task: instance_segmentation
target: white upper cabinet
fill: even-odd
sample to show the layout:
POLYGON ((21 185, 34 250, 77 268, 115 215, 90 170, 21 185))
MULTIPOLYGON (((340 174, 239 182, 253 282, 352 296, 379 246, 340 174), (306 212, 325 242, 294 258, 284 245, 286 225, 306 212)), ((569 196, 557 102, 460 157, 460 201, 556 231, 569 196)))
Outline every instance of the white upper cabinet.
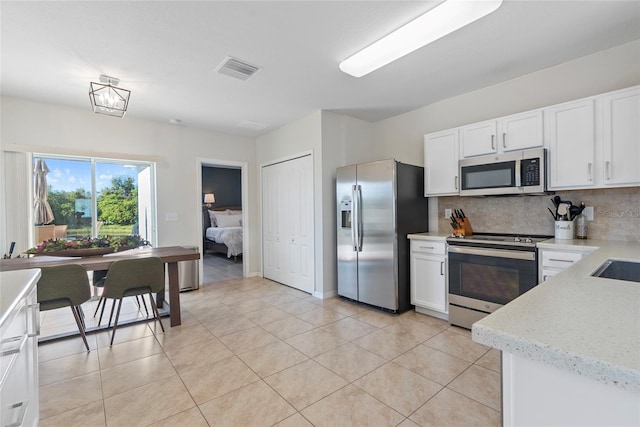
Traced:
POLYGON ((580 188, 594 185, 595 169, 595 145, 596 141, 595 122, 595 98, 565 103, 547 108, 548 119, 549 167, 550 180, 548 189, 571 188, 580 188))
POLYGON ((533 111, 517 114, 502 118, 499 122, 499 126, 498 143, 501 150, 505 152, 515 150, 520 150, 539 147, 543 147, 544 143, 543 120, 543 110, 535 110, 533 111))
POLYGON ((424 179, 425 197, 432 196, 455 195, 459 194, 458 161, 459 159, 458 128, 424 135, 424 179))
POLYGON ((603 97, 603 156, 604 164, 602 169, 603 185, 617 185, 636 184, 640 183, 640 88, 635 88, 614 92, 603 97))
POLYGON ((543 110, 533 110, 496 119, 468 125, 461 128, 461 153, 463 158, 531 148, 544 146, 543 110))
POLYGON ((640 185, 640 86, 633 87, 508 116, 467 125, 424 136, 425 162, 425 196, 459 195, 458 159, 540 147, 547 147, 548 191, 561 190, 634 186, 640 185))
POLYGON ((497 120, 488 121, 476 123, 462 127, 460 131, 461 139, 461 153, 463 158, 482 155, 492 154, 497 152, 497 144, 496 140, 497 134, 497 120))

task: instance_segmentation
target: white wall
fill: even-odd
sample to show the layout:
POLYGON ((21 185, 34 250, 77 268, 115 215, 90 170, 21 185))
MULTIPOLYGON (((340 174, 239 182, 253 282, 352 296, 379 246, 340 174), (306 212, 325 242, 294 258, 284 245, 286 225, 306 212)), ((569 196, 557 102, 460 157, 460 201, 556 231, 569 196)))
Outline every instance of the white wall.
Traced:
MULTIPOLYGON (((373 141, 363 153, 363 158, 395 158, 400 161, 413 164, 424 165, 423 156, 423 135, 429 133, 497 117, 628 87, 640 84, 640 40, 619 46, 488 87, 444 100, 374 124, 373 141)), ((430 230, 437 231, 437 198, 432 198, 430 205, 430 230)))
POLYGON ((325 295, 330 295, 337 292, 337 203, 335 190, 336 180, 336 168, 359 162, 360 147, 366 147, 371 143, 373 125, 368 122, 342 115, 323 111, 322 116, 322 167, 323 171, 322 182, 323 248, 322 256, 324 261, 323 290, 325 295))
MULTIPOLYGON (((2 126, 0 135, 3 149, 9 144, 24 147, 25 151, 33 151, 139 159, 157 160, 156 176, 157 192, 158 246, 181 245, 195 246, 201 244, 202 234, 200 223, 201 213, 193 211, 201 196, 197 184, 197 177, 200 172, 195 166, 197 157, 224 159, 249 163, 249 207, 251 213, 250 222, 255 222, 258 215, 257 192, 257 178, 255 166, 255 143, 253 139, 197 130, 128 117, 121 119, 95 114, 88 108, 84 110, 40 103, 9 97, 1 97, 1 112, 2 126), (179 221, 164 221, 167 212, 178 213, 179 221)), ((249 271, 256 272, 260 270, 259 257, 252 256, 249 271)), ((255 252, 261 243, 258 238, 250 239, 249 251, 255 252)))
POLYGON ((325 298, 337 295, 336 250, 336 212, 335 189, 335 172, 337 167, 356 162, 357 151, 354 147, 370 144, 372 124, 364 121, 325 111, 318 111, 258 138, 256 142, 256 157, 258 165, 273 162, 312 149, 314 156, 314 189, 315 285, 315 295, 325 298))
MULTIPOLYGON (((322 293, 323 274, 324 270, 322 257, 318 256, 322 251, 322 221, 318 219, 322 217, 322 165, 321 112, 317 111, 309 115, 273 131, 256 139, 256 161, 258 168, 264 165, 285 159, 303 153, 311 151, 313 155, 314 169, 313 177, 314 187, 314 231, 315 277, 314 294, 322 293)), ((262 236, 262 228, 255 228, 257 236, 262 236)), ((259 257, 262 261, 262 253, 260 247, 259 257)), ((261 183, 259 183, 257 191, 261 191, 261 183)))

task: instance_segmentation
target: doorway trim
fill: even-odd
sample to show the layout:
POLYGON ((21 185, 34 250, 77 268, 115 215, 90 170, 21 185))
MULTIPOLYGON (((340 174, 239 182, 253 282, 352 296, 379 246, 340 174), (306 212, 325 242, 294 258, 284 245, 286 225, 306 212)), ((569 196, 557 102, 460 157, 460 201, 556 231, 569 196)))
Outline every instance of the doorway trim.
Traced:
MULTIPOLYGON (((251 207, 249 203, 248 186, 248 163, 235 161, 197 157, 196 162, 198 172, 196 175, 198 193, 196 203, 197 221, 195 221, 199 228, 197 232, 200 237, 198 245, 200 254, 203 254, 203 240, 202 232, 203 228, 202 213, 202 207, 203 203, 202 196, 202 167, 239 167, 241 171, 242 211, 243 249, 242 255, 243 269, 243 277, 250 277, 249 268, 251 255, 250 246, 250 230, 249 215, 251 207)), ((199 262, 199 268, 200 286, 204 284, 203 269, 203 262, 199 262)))

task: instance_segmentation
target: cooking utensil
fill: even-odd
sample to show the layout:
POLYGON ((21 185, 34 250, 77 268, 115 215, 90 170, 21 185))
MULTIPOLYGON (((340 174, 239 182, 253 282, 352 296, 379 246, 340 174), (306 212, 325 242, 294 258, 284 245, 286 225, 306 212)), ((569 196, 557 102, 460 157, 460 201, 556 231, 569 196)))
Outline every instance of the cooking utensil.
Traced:
POLYGON ((10 245, 10 247, 8 256, 9 260, 12 256, 13 251, 14 251, 16 241, 12 241, 10 245))
POLYGON ((569 220, 572 220, 576 218, 582 211, 584 209, 579 206, 578 206, 573 205, 569 207, 569 211, 570 215, 569 216, 569 220))
POLYGON ((550 208, 547 208, 551 214, 555 221, 556 219, 557 221, 557 215, 555 214, 554 213, 550 208))
POLYGON ((568 220, 569 215, 569 211, 570 205, 566 203, 562 202, 558 205, 556 212, 559 220, 568 220))
POLYGON ((562 202, 560 196, 555 195, 552 199, 551 199, 554 204, 555 207, 558 208, 559 204, 562 202))

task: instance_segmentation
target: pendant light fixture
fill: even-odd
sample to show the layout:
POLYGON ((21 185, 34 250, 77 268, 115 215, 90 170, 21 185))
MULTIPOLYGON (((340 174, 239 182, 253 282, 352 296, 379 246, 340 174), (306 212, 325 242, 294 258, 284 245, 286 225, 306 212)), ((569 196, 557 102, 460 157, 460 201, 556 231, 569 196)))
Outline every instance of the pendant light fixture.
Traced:
POLYGON ((342 71, 355 77, 361 77, 410 53, 485 16, 493 12, 499 8, 503 0, 447 0, 429 11, 362 50, 340 63, 339 67, 342 71))
POLYGON ((131 91, 129 90, 117 87, 120 79, 104 75, 100 75, 100 83, 92 82, 90 84, 89 96, 93 111, 98 114, 103 114, 123 118, 127 109, 131 91))

